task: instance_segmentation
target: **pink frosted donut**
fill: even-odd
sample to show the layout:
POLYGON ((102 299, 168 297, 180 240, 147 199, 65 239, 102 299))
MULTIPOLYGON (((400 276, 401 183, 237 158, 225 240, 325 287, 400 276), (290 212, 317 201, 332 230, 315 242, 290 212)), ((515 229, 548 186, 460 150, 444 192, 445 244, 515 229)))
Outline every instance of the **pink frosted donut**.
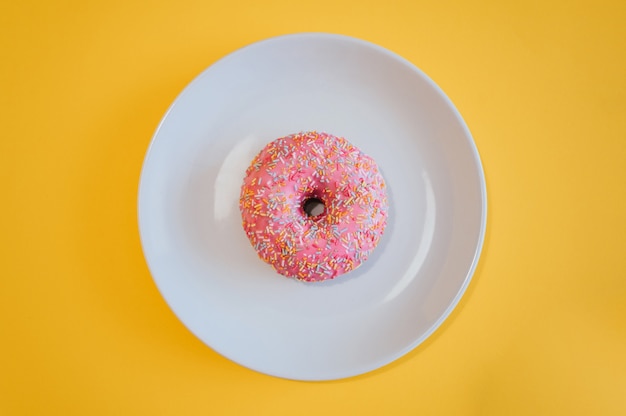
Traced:
POLYGON ((324 133, 306 132, 277 139, 267 145, 253 160, 246 172, 240 198, 240 208, 244 230, 259 257, 274 267, 282 275, 306 281, 320 281, 330 279, 355 269, 366 260, 378 243, 386 225, 388 206, 384 180, 373 160, 343 138, 324 133))

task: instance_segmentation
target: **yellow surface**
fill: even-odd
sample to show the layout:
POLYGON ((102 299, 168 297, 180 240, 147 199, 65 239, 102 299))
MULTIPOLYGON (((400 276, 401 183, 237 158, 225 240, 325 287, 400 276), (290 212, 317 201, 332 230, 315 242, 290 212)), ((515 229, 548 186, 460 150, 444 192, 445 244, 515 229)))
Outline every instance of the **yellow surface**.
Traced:
POLYGON ((0 223, 0 415, 188 415, 227 414, 272 415, 364 414, 489 415, 625 415, 626 411, 626 5, 625 1, 328 1, 154 1, 25 1, 4 1, 0 9, 0 175, 2 191, 0 223), (359 37, 384 46, 414 62, 436 81, 457 105, 473 133, 485 167, 490 205, 485 251, 468 292, 449 320, 426 342, 401 360, 373 373, 337 382, 311 383, 287 381, 252 372, 219 356, 189 333, 169 310, 152 282, 140 248, 136 217, 136 193, 143 156, 158 122, 179 91, 203 69, 234 49, 264 38, 299 31, 327 31, 359 37))

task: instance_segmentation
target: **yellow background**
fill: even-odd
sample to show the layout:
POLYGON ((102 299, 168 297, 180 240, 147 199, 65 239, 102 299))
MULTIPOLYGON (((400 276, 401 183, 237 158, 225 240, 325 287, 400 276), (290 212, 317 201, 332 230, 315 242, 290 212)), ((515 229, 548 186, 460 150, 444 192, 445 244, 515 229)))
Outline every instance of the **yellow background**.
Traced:
POLYGON ((625 1, 329 1, 128 1, 3 1, 0 7, 0 275, 0 415, 201 415, 213 414, 308 415, 328 414, 527 415, 625 415, 626 411, 626 5, 625 1), (189 333, 166 306, 151 279, 141 252, 136 219, 136 194, 143 157, 158 122, 181 89, 206 67, 235 49, 267 37, 302 31, 323 31, 356 36, 388 48, 415 63, 445 90, 468 122, 482 157, 488 185, 488 229, 483 255, 469 290, 451 317, 429 340, 400 360, 372 373, 342 381, 309 383, 277 379, 245 369, 219 356, 189 333))

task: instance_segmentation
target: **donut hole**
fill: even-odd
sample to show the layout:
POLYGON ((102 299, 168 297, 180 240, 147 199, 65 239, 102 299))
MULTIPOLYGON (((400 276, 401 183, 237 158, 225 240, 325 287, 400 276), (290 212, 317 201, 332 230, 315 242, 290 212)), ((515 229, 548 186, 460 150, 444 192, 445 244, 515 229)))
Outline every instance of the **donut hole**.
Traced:
POLYGON ((321 216, 325 211, 325 206, 324 201, 316 197, 310 197, 303 200, 302 207, 305 214, 309 217, 314 219, 321 216))

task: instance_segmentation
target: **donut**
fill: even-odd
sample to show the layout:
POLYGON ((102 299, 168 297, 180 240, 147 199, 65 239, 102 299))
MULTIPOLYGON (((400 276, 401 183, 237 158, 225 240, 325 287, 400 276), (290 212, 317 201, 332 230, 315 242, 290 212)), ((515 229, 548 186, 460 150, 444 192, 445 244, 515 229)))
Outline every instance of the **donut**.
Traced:
POLYGON ((387 225, 388 205, 385 182, 374 160, 343 138, 320 132, 312 131, 294 134, 276 139, 264 147, 247 168, 241 191, 239 204, 243 228, 251 244, 260 258, 271 265, 281 275, 309 282, 325 281, 354 270, 364 262, 376 247, 387 225))

